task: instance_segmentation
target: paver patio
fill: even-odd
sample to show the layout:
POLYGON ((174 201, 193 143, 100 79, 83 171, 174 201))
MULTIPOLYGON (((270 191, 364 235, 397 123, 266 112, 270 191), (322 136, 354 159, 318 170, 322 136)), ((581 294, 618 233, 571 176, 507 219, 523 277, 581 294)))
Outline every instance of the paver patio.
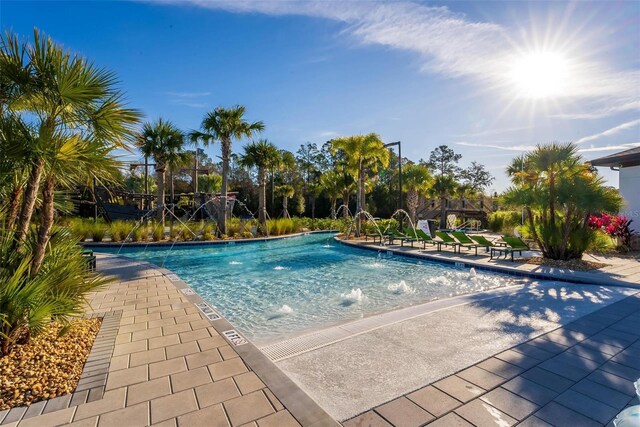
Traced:
POLYGON ((598 426, 609 425, 614 417, 624 408, 638 403, 633 383, 640 377, 640 292, 581 318, 571 323, 507 350, 456 373, 366 412, 343 423, 344 427, 389 426, 512 426, 598 426))

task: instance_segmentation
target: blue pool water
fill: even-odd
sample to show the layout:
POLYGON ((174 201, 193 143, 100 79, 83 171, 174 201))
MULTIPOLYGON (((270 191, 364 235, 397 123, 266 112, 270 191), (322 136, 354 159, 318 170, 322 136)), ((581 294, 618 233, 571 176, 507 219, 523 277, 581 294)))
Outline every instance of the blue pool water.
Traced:
MULTIPOLYGON (((288 338, 312 330, 386 311, 451 296, 521 283, 523 279, 479 271, 475 276, 467 269, 456 268, 446 265, 349 247, 334 242, 332 234, 321 233, 270 241, 235 245, 177 246, 169 252, 169 247, 123 247, 119 254, 160 265, 166 260, 164 266, 174 272, 251 340, 260 345, 288 338)), ((99 251, 116 253, 118 248, 105 249, 99 251)))

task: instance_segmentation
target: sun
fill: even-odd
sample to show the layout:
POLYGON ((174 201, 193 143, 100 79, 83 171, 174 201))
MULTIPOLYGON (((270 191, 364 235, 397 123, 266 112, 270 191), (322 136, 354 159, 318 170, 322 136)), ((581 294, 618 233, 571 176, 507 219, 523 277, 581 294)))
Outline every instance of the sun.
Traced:
POLYGON ((541 98, 548 98, 560 96, 565 90, 570 83, 570 77, 568 61, 565 56, 557 52, 542 51, 520 54, 513 62, 508 77, 516 92, 519 97, 532 98, 536 99, 541 98))

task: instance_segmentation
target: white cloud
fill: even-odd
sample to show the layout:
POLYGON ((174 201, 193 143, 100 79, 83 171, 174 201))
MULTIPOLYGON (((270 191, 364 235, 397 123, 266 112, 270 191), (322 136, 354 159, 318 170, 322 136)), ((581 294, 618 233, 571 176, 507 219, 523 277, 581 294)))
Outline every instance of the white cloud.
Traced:
POLYGON ((211 95, 211 92, 166 92, 166 94, 172 97, 179 98, 197 98, 206 97, 211 95))
MULTIPOLYGON (((416 53, 423 60, 423 70, 451 77, 467 77, 479 81, 484 89, 491 87, 502 90, 509 86, 510 65, 518 55, 541 40, 526 39, 521 30, 491 22, 471 20, 465 15, 452 12, 449 8, 429 6, 420 3, 402 2, 338 1, 280 1, 226 0, 156 0, 155 3, 187 5, 236 13, 258 13, 270 15, 295 15, 317 17, 343 22, 346 27, 344 32, 362 44, 373 44, 416 53)), ((639 101, 640 72, 633 70, 615 70, 604 64, 574 56, 585 46, 565 45, 561 47, 567 54, 571 70, 571 76, 562 89, 562 97, 569 100, 580 100, 570 108, 580 110, 563 112, 555 117, 577 118, 602 117, 637 107, 639 101)), ((557 40, 571 40, 575 34, 565 35, 555 34, 557 40)))
POLYGON ((599 139, 603 137, 607 137, 618 133, 627 129, 632 128, 640 124, 640 119, 636 119, 628 122, 623 123, 599 133, 583 137, 574 142, 577 144, 581 144, 586 142, 593 141, 599 139))
POLYGON ((454 142, 454 144, 462 146, 469 147, 489 148, 507 151, 515 151, 520 152, 533 150, 537 147, 534 145, 515 145, 505 146, 493 144, 475 143, 462 141, 460 142, 454 142))
POLYGON ((640 143, 627 143, 629 144, 610 145, 599 147, 582 148, 577 151, 584 153, 589 152, 611 151, 616 150, 625 150, 636 147, 640 147, 640 143))

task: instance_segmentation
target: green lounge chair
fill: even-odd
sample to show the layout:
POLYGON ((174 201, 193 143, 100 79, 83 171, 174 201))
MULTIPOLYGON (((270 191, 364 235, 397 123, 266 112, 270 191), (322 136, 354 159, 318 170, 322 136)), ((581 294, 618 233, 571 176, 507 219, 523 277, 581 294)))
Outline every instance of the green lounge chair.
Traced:
POLYGON ((83 257, 87 263, 89 270, 90 271, 95 271, 96 269, 96 264, 97 258, 94 254, 92 249, 88 248, 84 248, 80 251, 83 257))
POLYGON ((399 240, 401 242, 401 246, 404 246, 405 241, 406 242, 411 243, 411 247, 413 247, 414 242, 417 242, 418 240, 401 233, 397 230, 392 230, 390 235, 388 237, 388 241, 391 246, 395 240, 399 240))
POLYGON ((489 247, 494 246, 488 241, 489 245, 479 243, 471 239, 466 233, 458 231, 452 231, 451 234, 462 246, 468 249, 475 249, 475 256, 479 255, 478 254, 478 247, 486 248, 487 253, 489 251, 489 247))
POLYGON ((385 234, 373 233, 365 233, 365 241, 368 241, 369 236, 370 237, 372 238, 374 243, 376 243, 377 238, 382 244, 382 241, 385 236, 385 234))
POLYGON ((438 246, 438 251, 442 250, 441 249, 442 245, 447 246, 453 246, 454 252, 459 252, 459 247, 462 245, 447 233, 440 231, 436 231, 435 234, 441 240, 437 240, 436 242, 438 246))
POLYGON ((504 253, 506 258, 509 253, 511 257, 511 261, 514 261, 514 253, 517 252, 522 257, 522 250, 530 250, 529 246, 518 237, 513 237, 503 236, 502 239, 505 242, 506 246, 500 247, 495 246, 490 248, 491 253, 490 258, 492 259, 495 252, 498 252, 498 259, 501 253, 504 253))
POLYGON ((426 249, 426 245, 427 243, 431 245, 436 245, 437 243, 430 235, 426 234, 423 230, 419 229, 415 229, 416 232, 418 240, 419 241, 423 243, 423 249, 426 249))

